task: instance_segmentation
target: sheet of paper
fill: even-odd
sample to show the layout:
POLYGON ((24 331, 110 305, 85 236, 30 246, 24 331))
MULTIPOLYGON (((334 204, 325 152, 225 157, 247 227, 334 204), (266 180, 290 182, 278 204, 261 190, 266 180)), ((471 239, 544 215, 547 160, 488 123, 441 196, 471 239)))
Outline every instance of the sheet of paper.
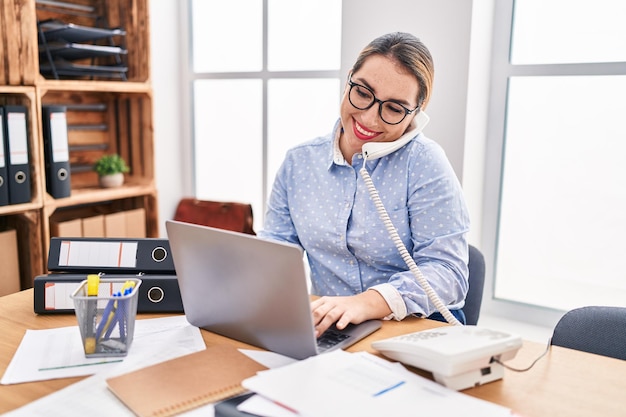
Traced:
POLYGON ((299 415, 283 407, 274 402, 267 399, 259 395, 253 395, 253 396, 244 401, 236 407, 238 410, 252 414, 261 417, 296 417, 299 415))
MULTIPOLYGON (((118 417, 134 417, 133 413, 107 388, 106 378, 124 373, 206 348, 199 329, 188 324, 183 315, 162 319, 150 319, 137 321, 136 326, 143 322, 144 329, 141 336, 137 333, 135 337, 146 338, 138 355, 129 355, 119 368, 103 370, 90 377, 6 414, 2 417, 29 417, 33 415, 45 415, 49 417, 81 417, 87 415, 91 417, 106 417, 114 415, 118 417), (66 405, 72 403, 72 408, 66 405)), ((278 367, 295 361, 293 359, 271 352, 241 349, 243 353, 269 367, 278 367)), ((179 415, 179 417, 214 417, 213 403, 179 415)), ((132 351, 135 346, 133 341, 132 351)))
MULTIPOLYGON (((144 339, 137 347, 134 340, 131 351, 136 348, 135 354, 127 356, 124 361, 116 366, 100 371, 92 376, 26 405, 18 409, 4 414, 3 417, 24 417, 36 415, 44 415, 48 417, 69 417, 76 416, 105 417, 111 416, 122 417, 134 417, 133 413, 107 389, 106 378, 124 373, 170 359, 201 350, 206 348, 199 329, 189 324, 184 316, 174 316, 165 318, 138 320, 136 326, 143 322, 144 332, 135 335, 139 340, 144 339)), ((203 415, 209 417, 213 416, 212 405, 203 415)))
POLYGON ((252 359, 265 366, 271 369, 276 368, 297 362, 297 360, 274 352, 258 350, 246 349, 240 349, 241 352, 245 354, 252 359))
POLYGON ((123 367, 123 362, 132 361, 133 357, 141 355, 152 349, 155 342, 165 332, 188 326, 192 328, 183 315, 159 319, 137 320, 133 342, 127 356, 118 358, 89 358, 85 357, 78 326, 41 330, 27 330, 24 337, 0 381, 4 385, 51 379, 79 376, 91 375, 119 365, 123 367))
POLYGON ((404 370, 400 370, 397 366, 365 352, 355 354, 342 351, 335 351, 312 357, 294 364, 261 372, 254 377, 245 380, 243 386, 296 412, 302 416, 315 416, 332 415, 370 417, 385 415, 405 415, 407 410, 415 410, 423 415, 431 414, 440 416, 479 415, 483 417, 510 417, 511 413, 509 409, 446 388, 430 380, 404 370))

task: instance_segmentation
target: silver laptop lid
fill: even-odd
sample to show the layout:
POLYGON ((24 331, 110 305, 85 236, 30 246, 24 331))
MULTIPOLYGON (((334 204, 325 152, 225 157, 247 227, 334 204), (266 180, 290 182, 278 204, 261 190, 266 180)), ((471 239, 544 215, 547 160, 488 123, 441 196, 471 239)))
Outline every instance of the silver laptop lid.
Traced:
POLYGON ((266 241, 250 235, 186 223, 168 220, 166 227, 186 317, 191 324, 228 337, 298 359, 302 359, 316 354, 316 344, 302 250, 297 246, 286 243, 266 241))

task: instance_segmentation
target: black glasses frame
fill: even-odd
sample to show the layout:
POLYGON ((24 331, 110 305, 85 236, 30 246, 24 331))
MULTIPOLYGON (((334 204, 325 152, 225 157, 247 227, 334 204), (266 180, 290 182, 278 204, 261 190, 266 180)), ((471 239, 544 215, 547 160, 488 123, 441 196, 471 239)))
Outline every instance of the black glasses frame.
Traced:
POLYGON ((359 110, 366 110, 370 108, 377 103, 379 104, 378 114, 382 121, 390 125, 396 125, 402 123, 406 116, 411 114, 420 109, 420 104, 418 104, 416 108, 412 109, 408 109, 408 108, 394 100, 386 100, 384 101, 377 98, 372 90, 368 87, 364 85, 357 83, 353 82, 350 74, 348 81, 350 88, 348 94, 348 98, 351 105, 355 108, 359 110), (388 102, 399 106, 403 109, 405 113, 401 120, 395 123, 391 123, 385 120, 382 114, 383 105, 388 102), (364 107, 359 107, 354 104, 351 99, 351 93, 354 87, 362 88, 368 91, 372 96, 372 102, 368 106, 364 107))

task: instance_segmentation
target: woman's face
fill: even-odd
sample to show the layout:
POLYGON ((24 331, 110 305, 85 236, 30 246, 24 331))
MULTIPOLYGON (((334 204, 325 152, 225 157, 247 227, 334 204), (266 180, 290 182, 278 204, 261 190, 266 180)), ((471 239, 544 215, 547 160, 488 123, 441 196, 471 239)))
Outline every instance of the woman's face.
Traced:
MULTIPOLYGON (((393 125, 386 123, 380 118, 378 101, 367 110, 359 110, 352 105, 348 97, 351 85, 347 84, 342 101, 340 111, 341 120, 344 131, 340 141, 340 148, 345 159, 350 162, 354 153, 360 153, 362 145, 368 142, 390 142, 399 138, 408 128, 416 113, 408 114, 401 123, 393 125)), ((364 61, 362 67, 351 75, 351 82, 368 87, 374 93, 376 98, 382 101, 392 100, 401 104, 408 109, 416 109, 419 90, 417 79, 396 61, 382 55, 372 55, 364 61)))

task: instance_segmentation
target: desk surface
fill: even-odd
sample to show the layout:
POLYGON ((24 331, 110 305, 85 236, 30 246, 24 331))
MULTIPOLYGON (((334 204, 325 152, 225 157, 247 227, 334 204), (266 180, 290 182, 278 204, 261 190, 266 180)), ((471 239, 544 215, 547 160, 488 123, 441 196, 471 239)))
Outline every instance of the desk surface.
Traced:
MULTIPOLYGON (((506 370, 504 379, 463 391, 467 394, 509 407, 522 417, 559 416, 626 416, 626 402, 623 398, 626 387, 626 361, 614 359, 553 346, 550 352, 529 371, 520 373, 506 370)), ((0 298, 0 376, 4 373, 23 337, 26 329, 44 329, 76 325, 75 315, 36 315, 33 310, 33 289, 24 291, 0 298)), ((0 414, 16 408, 61 389, 84 378, 77 377, 11 385, 0 385, 0 414)), ((408 318, 401 322, 385 322, 379 331, 351 347, 349 351, 366 351, 377 353, 370 346, 371 341, 438 326, 443 324, 423 319, 408 318)), ((517 368, 525 368, 544 351, 545 346, 526 341, 514 359, 506 363, 517 368)), ((251 346, 202 330, 202 334, 207 346, 226 343, 246 348, 251 346)), ((158 317, 167 315, 139 314, 137 319, 158 317)), ((421 375, 429 375, 420 371, 421 375)))

